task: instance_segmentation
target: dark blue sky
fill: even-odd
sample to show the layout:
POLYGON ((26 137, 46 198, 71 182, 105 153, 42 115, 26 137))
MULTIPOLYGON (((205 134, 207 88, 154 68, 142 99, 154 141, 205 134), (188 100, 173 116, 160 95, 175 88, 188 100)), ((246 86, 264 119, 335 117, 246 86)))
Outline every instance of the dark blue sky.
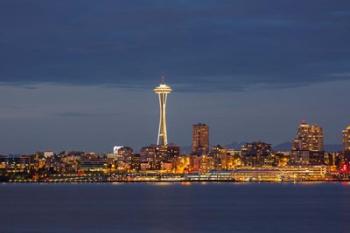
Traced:
POLYGON ((340 132, 350 121, 349 99, 350 75, 350 2, 345 0, 291 1, 284 0, 218 1, 91 1, 1 0, 0 5, 0 131, 0 152, 22 152, 40 149, 65 149, 108 150, 115 144, 127 144, 137 148, 154 142, 156 138, 157 116, 157 100, 152 92, 152 87, 158 83, 162 73, 167 76, 167 82, 174 88, 174 92, 169 98, 169 140, 182 145, 190 144, 191 124, 200 121, 210 123, 212 143, 226 144, 234 141, 263 140, 273 143, 288 141, 294 136, 296 126, 301 119, 320 124, 325 128, 327 143, 340 143, 340 132))

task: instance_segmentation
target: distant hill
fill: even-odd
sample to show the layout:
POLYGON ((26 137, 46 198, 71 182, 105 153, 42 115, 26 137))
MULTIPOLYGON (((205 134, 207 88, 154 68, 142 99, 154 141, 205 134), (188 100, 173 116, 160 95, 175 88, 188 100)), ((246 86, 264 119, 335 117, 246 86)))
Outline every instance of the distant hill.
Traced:
POLYGON ((278 151, 286 151, 291 150, 291 142, 285 142, 280 144, 279 144, 275 146, 273 146, 273 150, 278 151))
POLYGON ((238 142, 240 143, 236 142, 232 142, 231 144, 224 145, 224 147, 229 148, 240 149, 243 145, 247 143, 248 142, 238 142))

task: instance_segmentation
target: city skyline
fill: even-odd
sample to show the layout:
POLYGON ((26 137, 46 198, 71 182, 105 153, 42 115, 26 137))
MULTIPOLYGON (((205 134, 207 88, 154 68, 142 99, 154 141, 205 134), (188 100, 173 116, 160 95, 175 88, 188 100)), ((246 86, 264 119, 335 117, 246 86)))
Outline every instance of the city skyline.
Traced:
MULTIPOLYGON (((304 120, 302 120, 299 125, 296 131, 297 133, 295 138, 280 144, 282 145, 290 142, 290 149, 287 144, 283 146, 286 147, 282 150, 287 150, 291 149, 292 151, 296 150, 321 151, 326 151, 324 140, 323 128, 316 124, 309 124, 304 120)), ((153 89, 153 92, 158 95, 159 109, 159 121, 157 137, 157 144, 149 143, 152 145, 157 145, 165 147, 169 144, 176 145, 175 141, 168 143, 167 135, 166 112, 167 95, 173 91, 171 87, 164 82, 164 75, 161 78, 161 83, 153 89)), ((192 153, 198 154, 204 154, 208 153, 210 148, 216 145, 227 146, 226 144, 219 143, 209 144, 209 128, 207 124, 203 123, 192 124, 192 153)), ((349 129, 350 125, 347 125, 341 132, 341 141, 337 143, 339 147, 338 151, 341 151, 340 147, 348 147, 343 143, 348 143, 348 136, 347 132, 349 129)), ((236 149, 242 146, 249 141, 233 141, 232 144, 237 144, 236 149)), ((252 139, 251 142, 262 142, 265 140, 257 139, 252 139)), ((141 151, 145 145, 149 144, 145 142, 142 146, 141 151)), ((189 149, 185 148, 186 153, 190 153, 189 149)), ((183 145, 179 145, 187 148, 189 144, 183 145)), ((105 151, 97 151, 100 152, 108 152, 110 148, 105 151)), ((61 150, 71 150, 68 148, 64 148, 61 150)), ((80 148, 76 149, 79 150, 84 151, 84 149, 80 148)), ((39 151, 41 150, 39 149, 30 152, 39 151)), ((49 149, 45 151, 55 151, 50 149, 49 149)), ((278 143, 273 146, 280 146, 278 143)), ((15 153, 17 152, 9 152, 9 154, 15 153)), ((125 144, 125 146, 130 146, 129 144, 125 144)), ((113 150, 117 147, 115 146, 113 150)))
POLYGON ((350 0, 248 0, 174 0, 170 1, 152 0, 125 1, 119 0, 0 0, 0 193, 1 217, 0 233, 46 232, 75 233, 137 233, 160 232, 192 233, 231 232, 250 233, 261 232, 312 233, 348 232, 350 224, 346 217, 350 215, 350 90, 350 0))
POLYGON ((349 123, 350 109, 346 107, 350 98, 350 71, 348 57, 350 34, 348 28, 350 2, 346 1, 324 1, 322 5, 306 2, 296 4, 292 1, 263 3, 256 0, 249 4, 244 1, 215 3, 207 0, 199 4, 174 1, 169 3, 141 1, 137 4, 130 2, 102 2, 98 4, 89 0, 83 3, 63 1, 53 3, 29 0, 22 4, 7 0, 0 2, 0 8, 2 35, 0 41, 0 110, 0 153, 28 153, 38 150, 68 150, 107 151, 115 144, 129 145, 135 149, 154 142, 158 108, 150 91, 163 73, 167 77, 167 81, 175 91, 169 101, 168 120, 169 141, 184 146, 191 145, 191 125, 197 122, 206 122, 211 128, 210 141, 214 145, 261 140, 275 145, 289 141, 295 136, 295 126, 303 120, 320 125, 324 130, 325 144, 340 144, 342 140, 342 131, 349 123))

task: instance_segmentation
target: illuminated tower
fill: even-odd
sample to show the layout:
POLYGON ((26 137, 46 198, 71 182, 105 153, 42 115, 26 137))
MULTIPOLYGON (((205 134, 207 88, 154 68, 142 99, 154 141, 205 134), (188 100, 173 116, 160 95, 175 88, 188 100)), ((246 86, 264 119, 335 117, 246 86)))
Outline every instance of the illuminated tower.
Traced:
POLYGON ((166 117, 166 109, 167 95, 172 91, 171 87, 167 85, 166 85, 163 80, 160 85, 153 89, 156 94, 158 94, 160 110, 159 129, 158 131, 157 144, 158 145, 166 146, 168 144, 167 137, 166 117))

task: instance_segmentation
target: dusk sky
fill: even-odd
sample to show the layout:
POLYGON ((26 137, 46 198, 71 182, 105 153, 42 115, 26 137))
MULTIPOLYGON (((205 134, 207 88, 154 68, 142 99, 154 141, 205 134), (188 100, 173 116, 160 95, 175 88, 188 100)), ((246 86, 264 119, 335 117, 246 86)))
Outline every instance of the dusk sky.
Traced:
POLYGON ((307 0, 303 1, 287 0, 168 1, 64 0, 55 1, 39 0, 0 0, 0 153, 27 153, 39 150, 82 150, 108 152, 115 145, 129 145, 137 151, 142 147, 156 142, 158 122, 158 99, 151 89, 159 84, 161 75, 166 75, 166 82, 174 89, 168 98, 168 141, 184 146, 191 144, 191 125, 202 121, 210 126, 210 144, 227 144, 237 142, 261 140, 275 145, 291 140, 295 135, 297 126, 301 120, 318 124, 324 128, 326 144, 341 144, 341 130, 350 124, 350 0, 307 0))

